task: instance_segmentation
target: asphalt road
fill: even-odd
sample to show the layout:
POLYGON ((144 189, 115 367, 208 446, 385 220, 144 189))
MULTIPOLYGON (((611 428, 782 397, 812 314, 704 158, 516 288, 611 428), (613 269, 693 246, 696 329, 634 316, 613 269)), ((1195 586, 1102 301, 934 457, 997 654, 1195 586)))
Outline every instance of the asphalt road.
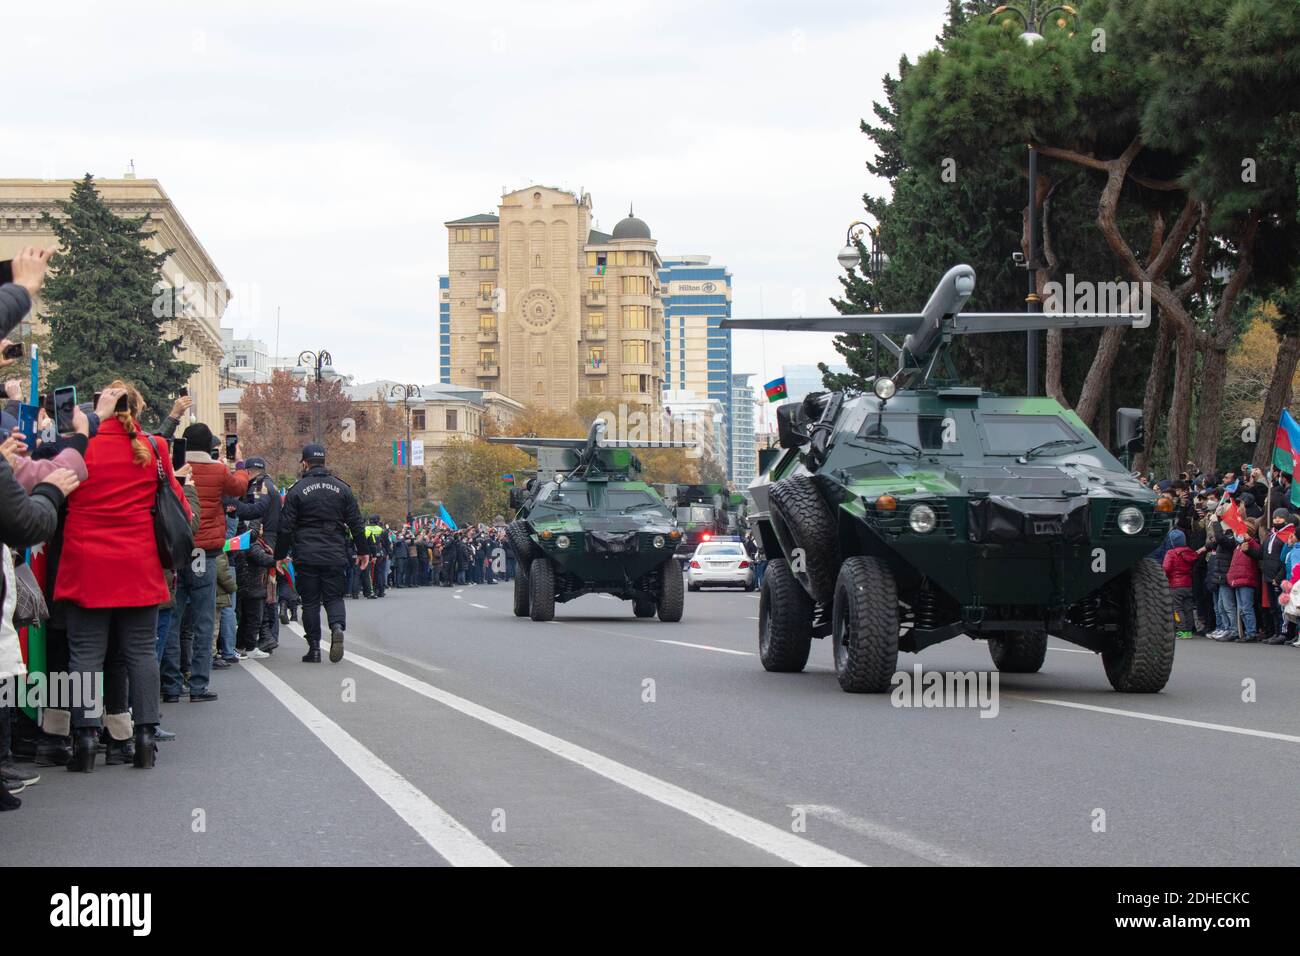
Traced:
MULTIPOLYGON (((54 769, 24 794, 22 811, 0 815, 6 864, 455 864, 564 865, 1293 864, 1299 861, 1300 650, 1180 641, 1172 681, 1159 696, 1111 692, 1098 657, 1054 640, 1041 674, 1001 676, 995 717, 982 717, 978 708, 900 708, 887 696, 844 695, 832 673, 829 642, 819 640, 802 675, 765 674, 756 656, 757 593, 691 592, 682 624, 634 619, 630 604, 594 595, 557 608, 557 621, 541 625, 511 616, 509 584, 392 591, 381 601, 350 601, 348 655, 339 665, 299 663, 303 642, 288 632, 272 659, 215 673, 219 702, 164 705, 164 724, 180 738, 162 746, 155 772, 100 766, 88 777, 54 769), (1243 700, 1243 682, 1254 682, 1254 701, 1243 700)), ((992 671, 985 645, 960 638, 899 660, 932 671, 992 671)))

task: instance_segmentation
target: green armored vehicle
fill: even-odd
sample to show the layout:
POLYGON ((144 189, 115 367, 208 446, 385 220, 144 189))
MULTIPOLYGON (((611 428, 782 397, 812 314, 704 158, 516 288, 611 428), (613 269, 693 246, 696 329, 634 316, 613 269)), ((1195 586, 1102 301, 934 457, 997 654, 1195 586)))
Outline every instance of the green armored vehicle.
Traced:
POLYGON ((681 535, 672 512, 650 485, 640 480, 640 462, 630 449, 641 447, 690 447, 682 442, 616 441, 603 439, 604 422, 596 420, 587 439, 537 438, 492 438, 495 443, 512 443, 538 456, 537 474, 523 489, 511 490, 511 505, 518 513, 505 532, 518 561, 514 587, 514 614, 537 621, 553 620, 555 604, 595 592, 631 601, 637 618, 657 616, 664 622, 680 622, 684 606, 684 581, 673 554, 681 535))
MULTIPOLYGON (((777 409, 781 455, 750 485, 751 521, 768 561, 759 604, 759 653, 768 671, 802 671, 812 638, 832 637, 835 672, 845 692, 889 691, 900 651, 914 652, 962 634, 987 641, 994 664, 1003 672, 1036 673, 1044 664, 1049 634, 1100 654, 1109 683, 1120 692, 1157 692, 1170 678, 1175 642, 1167 581, 1160 566, 1148 559, 1172 525, 1171 505, 1137 482, 1074 413, 1048 398, 1004 397, 959 384, 947 350, 956 334, 1129 324, 1141 314, 961 314, 976 282, 973 268, 957 265, 945 275, 921 314, 723 321, 731 327, 870 333, 899 360, 897 373, 873 379, 871 395, 822 392, 777 409)), ((1131 436, 1140 426, 1140 412, 1121 408, 1119 430, 1131 436)))

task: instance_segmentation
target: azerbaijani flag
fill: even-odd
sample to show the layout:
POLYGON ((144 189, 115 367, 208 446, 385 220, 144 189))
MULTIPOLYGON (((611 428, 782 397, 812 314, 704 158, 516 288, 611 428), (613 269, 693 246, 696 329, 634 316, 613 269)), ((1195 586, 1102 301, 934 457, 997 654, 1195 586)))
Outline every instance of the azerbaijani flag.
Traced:
POLYGON ((285 558, 278 563, 277 568, 281 575, 287 578, 291 587, 296 587, 296 579, 292 558, 285 558))
POLYGON ((502 474, 502 480, 504 484, 509 485, 514 485, 515 481, 513 473, 502 474))
POLYGON ((1275 435, 1275 444, 1272 458, 1274 467, 1289 474, 1294 474, 1296 470, 1296 460, 1300 452, 1300 425, 1291 415, 1287 409, 1282 409, 1275 435))
POLYGON ((764 385, 764 391, 769 402, 775 402, 788 398, 788 394, 785 377, 783 376, 769 382, 764 385))
POLYGON ((395 466, 403 466, 409 463, 409 448, 406 440, 397 440, 392 443, 393 454, 392 463, 395 466))
POLYGON ((447 511, 444 504, 439 503, 439 514, 438 519, 448 528, 454 531, 458 529, 456 524, 447 511))
POLYGON ((247 532, 229 539, 225 541, 222 550, 228 552, 247 551, 251 546, 251 532, 247 532))

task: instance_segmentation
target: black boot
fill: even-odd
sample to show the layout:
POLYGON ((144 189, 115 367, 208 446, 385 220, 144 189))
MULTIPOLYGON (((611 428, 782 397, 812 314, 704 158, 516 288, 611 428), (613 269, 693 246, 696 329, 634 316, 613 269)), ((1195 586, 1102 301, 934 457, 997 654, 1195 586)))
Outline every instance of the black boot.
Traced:
POLYGON ((290 622, 289 611, 287 605, 281 604, 279 608, 279 619, 282 626, 287 626, 290 622))
POLYGON ((302 661, 308 663, 321 663, 321 654, 319 644, 310 644, 307 653, 302 657, 302 661))
POLYGON ((133 764, 135 768, 152 769, 155 765, 157 750, 155 735, 155 725, 140 725, 135 728, 133 764))
POLYGON ((98 733, 95 727, 79 727, 73 729, 73 753, 67 764, 68 771, 89 773, 93 771, 98 749, 98 733))
POLYGON ((71 738, 40 733, 35 742, 34 758, 36 766, 41 767, 66 766, 72 755, 71 738))
POLYGON ((132 762, 135 752, 132 740, 118 740, 112 737, 105 728, 101 737, 106 744, 105 757, 105 765, 124 765, 132 762))
POLYGON ((331 625, 331 637, 329 653, 329 659, 331 663, 338 663, 343 659, 344 651, 344 629, 340 624, 331 625))

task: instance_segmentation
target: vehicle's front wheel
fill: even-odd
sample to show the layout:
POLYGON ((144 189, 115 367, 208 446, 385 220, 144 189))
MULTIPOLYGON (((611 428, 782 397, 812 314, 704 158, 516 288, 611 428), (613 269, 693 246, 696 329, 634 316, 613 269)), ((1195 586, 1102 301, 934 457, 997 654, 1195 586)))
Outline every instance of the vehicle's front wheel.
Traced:
POLYGON ((832 621, 833 650, 836 675, 843 690, 852 693, 882 693, 888 691, 897 666, 899 635, 899 623, 896 580, 889 566, 880 558, 856 556, 846 559, 841 566, 835 588, 832 621))
POLYGON ((810 651, 813 602, 791 571, 785 559, 772 559, 768 564, 760 594, 759 619, 759 656, 764 669, 773 672, 800 672, 806 664, 810 651))
POLYGON ((1161 567, 1151 560, 1145 558, 1132 567, 1120 582, 1121 630, 1115 646, 1101 655, 1106 673, 1114 690, 1132 693, 1155 693, 1164 688, 1171 674, 1176 643, 1168 581, 1161 567))
POLYGON ((1047 645, 1047 635, 1045 631, 1031 632, 990 632, 987 641, 992 661, 1001 673, 1037 673, 1041 668, 1045 660, 1047 645))
POLYGON ((651 599, 645 599, 633 598, 633 607, 634 615, 638 618, 649 618, 654 616, 656 612, 656 607, 655 602, 651 599))
POLYGON ((680 622, 684 612, 684 596, 685 592, 683 576, 675 562, 670 561, 663 566, 661 591, 658 602, 658 614, 661 622, 680 622))
POLYGON ((530 590, 529 579, 522 571, 522 566, 518 566, 513 583, 513 607, 514 615, 518 617, 527 617, 530 613, 530 590))
POLYGON ((531 563, 528 576, 530 616, 533 621, 540 622, 551 621, 554 617, 555 595, 554 570, 548 558, 536 558, 531 563))
POLYGON ((772 484, 770 492, 771 518, 779 540, 792 550, 787 553, 800 558, 792 570, 796 577, 805 583, 810 594, 818 601, 830 600, 835 587, 839 552, 834 512, 819 492, 811 477, 804 475, 796 475, 772 484))

